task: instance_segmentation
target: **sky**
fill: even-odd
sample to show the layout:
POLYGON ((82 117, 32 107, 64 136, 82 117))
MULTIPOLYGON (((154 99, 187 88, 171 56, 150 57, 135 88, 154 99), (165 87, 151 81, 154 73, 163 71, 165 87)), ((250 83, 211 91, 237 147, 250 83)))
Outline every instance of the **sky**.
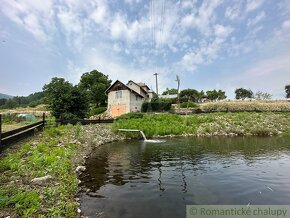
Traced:
POLYGON ((199 90, 207 90, 220 89, 225 90, 228 98, 234 98, 234 90, 241 87, 253 90, 254 92, 261 91, 271 93, 274 99, 285 97, 284 86, 290 83, 290 0, 284 0, 132 0, 47 0, 43 1, 29 0, 1 0, 0 19, 0 93, 15 95, 26 95, 42 90, 43 85, 49 83, 52 77, 62 77, 74 84, 78 83, 82 74, 96 69, 108 76, 112 80, 144 82, 155 91, 155 80, 154 73, 158 73, 158 79, 159 91, 177 87, 176 74, 180 77, 181 89, 192 88, 199 90))

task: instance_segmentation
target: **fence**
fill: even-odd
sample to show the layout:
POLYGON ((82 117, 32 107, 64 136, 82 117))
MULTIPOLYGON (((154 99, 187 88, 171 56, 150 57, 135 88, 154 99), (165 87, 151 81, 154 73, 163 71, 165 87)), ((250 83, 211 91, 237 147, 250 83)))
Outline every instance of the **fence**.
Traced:
POLYGON ((7 132, 3 132, 2 134, 2 116, 0 113, 0 151, 6 146, 10 144, 14 143, 30 136, 34 135, 35 131, 38 130, 42 130, 45 126, 46 122, 45 117, 45 113, 43 113, 42 119, 43 120, 32 124, 21 127, 7 132))

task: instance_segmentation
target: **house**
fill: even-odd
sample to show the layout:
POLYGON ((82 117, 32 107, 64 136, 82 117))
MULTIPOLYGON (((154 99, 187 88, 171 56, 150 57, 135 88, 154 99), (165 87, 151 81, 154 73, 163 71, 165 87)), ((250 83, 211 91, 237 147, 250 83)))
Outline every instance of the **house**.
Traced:
POLYGON ((126 113, 133 112, 140 112, 141 110, 142 105, 146 98, 150 101, 150 99, 154 96, 154 92, 144 83, 135 83, 135 82, 131 80, 126 84, 125 84, 118 80, 116 80, 106 91, 106 93, 108 97, 108 104, 107 111, 110 116, 115 117, 119 116, 126 113))

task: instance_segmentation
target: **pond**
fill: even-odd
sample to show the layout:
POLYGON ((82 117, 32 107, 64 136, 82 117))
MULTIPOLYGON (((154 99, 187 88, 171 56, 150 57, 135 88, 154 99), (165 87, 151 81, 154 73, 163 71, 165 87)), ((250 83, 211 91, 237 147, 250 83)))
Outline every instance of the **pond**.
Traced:
POLYGON ((80 194, 82 212, 88 217, 117 217, 136 218, 185 217, 185 205, 225 204, 230 205, 235 204, 248 205, 277 204, 285 205, 290 203, 290 137, 216 137, 206 138, 186 137, 166 139, 163 143, 153 143, 133 140, 114 143, 104 145, 94 151, 86 163, 87 170, 83 176, 83 185, 91 191, 80 194))

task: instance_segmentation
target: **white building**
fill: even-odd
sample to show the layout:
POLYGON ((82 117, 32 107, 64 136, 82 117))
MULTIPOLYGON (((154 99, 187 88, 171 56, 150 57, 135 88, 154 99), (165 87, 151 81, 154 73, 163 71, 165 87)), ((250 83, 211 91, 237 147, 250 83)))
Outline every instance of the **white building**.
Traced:
POLYGON ((140 112, 141 110, 142 105, 146 98, 150 101, 150 99, 153 97, 154 93, 145 83, 135 83, 134 81, 130 80, 126 85, 118 80, 116 80, 106 91, 106 92, 108 96, 108 104, 107 111, 110 116, 115 117, 119 116, 126 113, 133 112, 140 112))

